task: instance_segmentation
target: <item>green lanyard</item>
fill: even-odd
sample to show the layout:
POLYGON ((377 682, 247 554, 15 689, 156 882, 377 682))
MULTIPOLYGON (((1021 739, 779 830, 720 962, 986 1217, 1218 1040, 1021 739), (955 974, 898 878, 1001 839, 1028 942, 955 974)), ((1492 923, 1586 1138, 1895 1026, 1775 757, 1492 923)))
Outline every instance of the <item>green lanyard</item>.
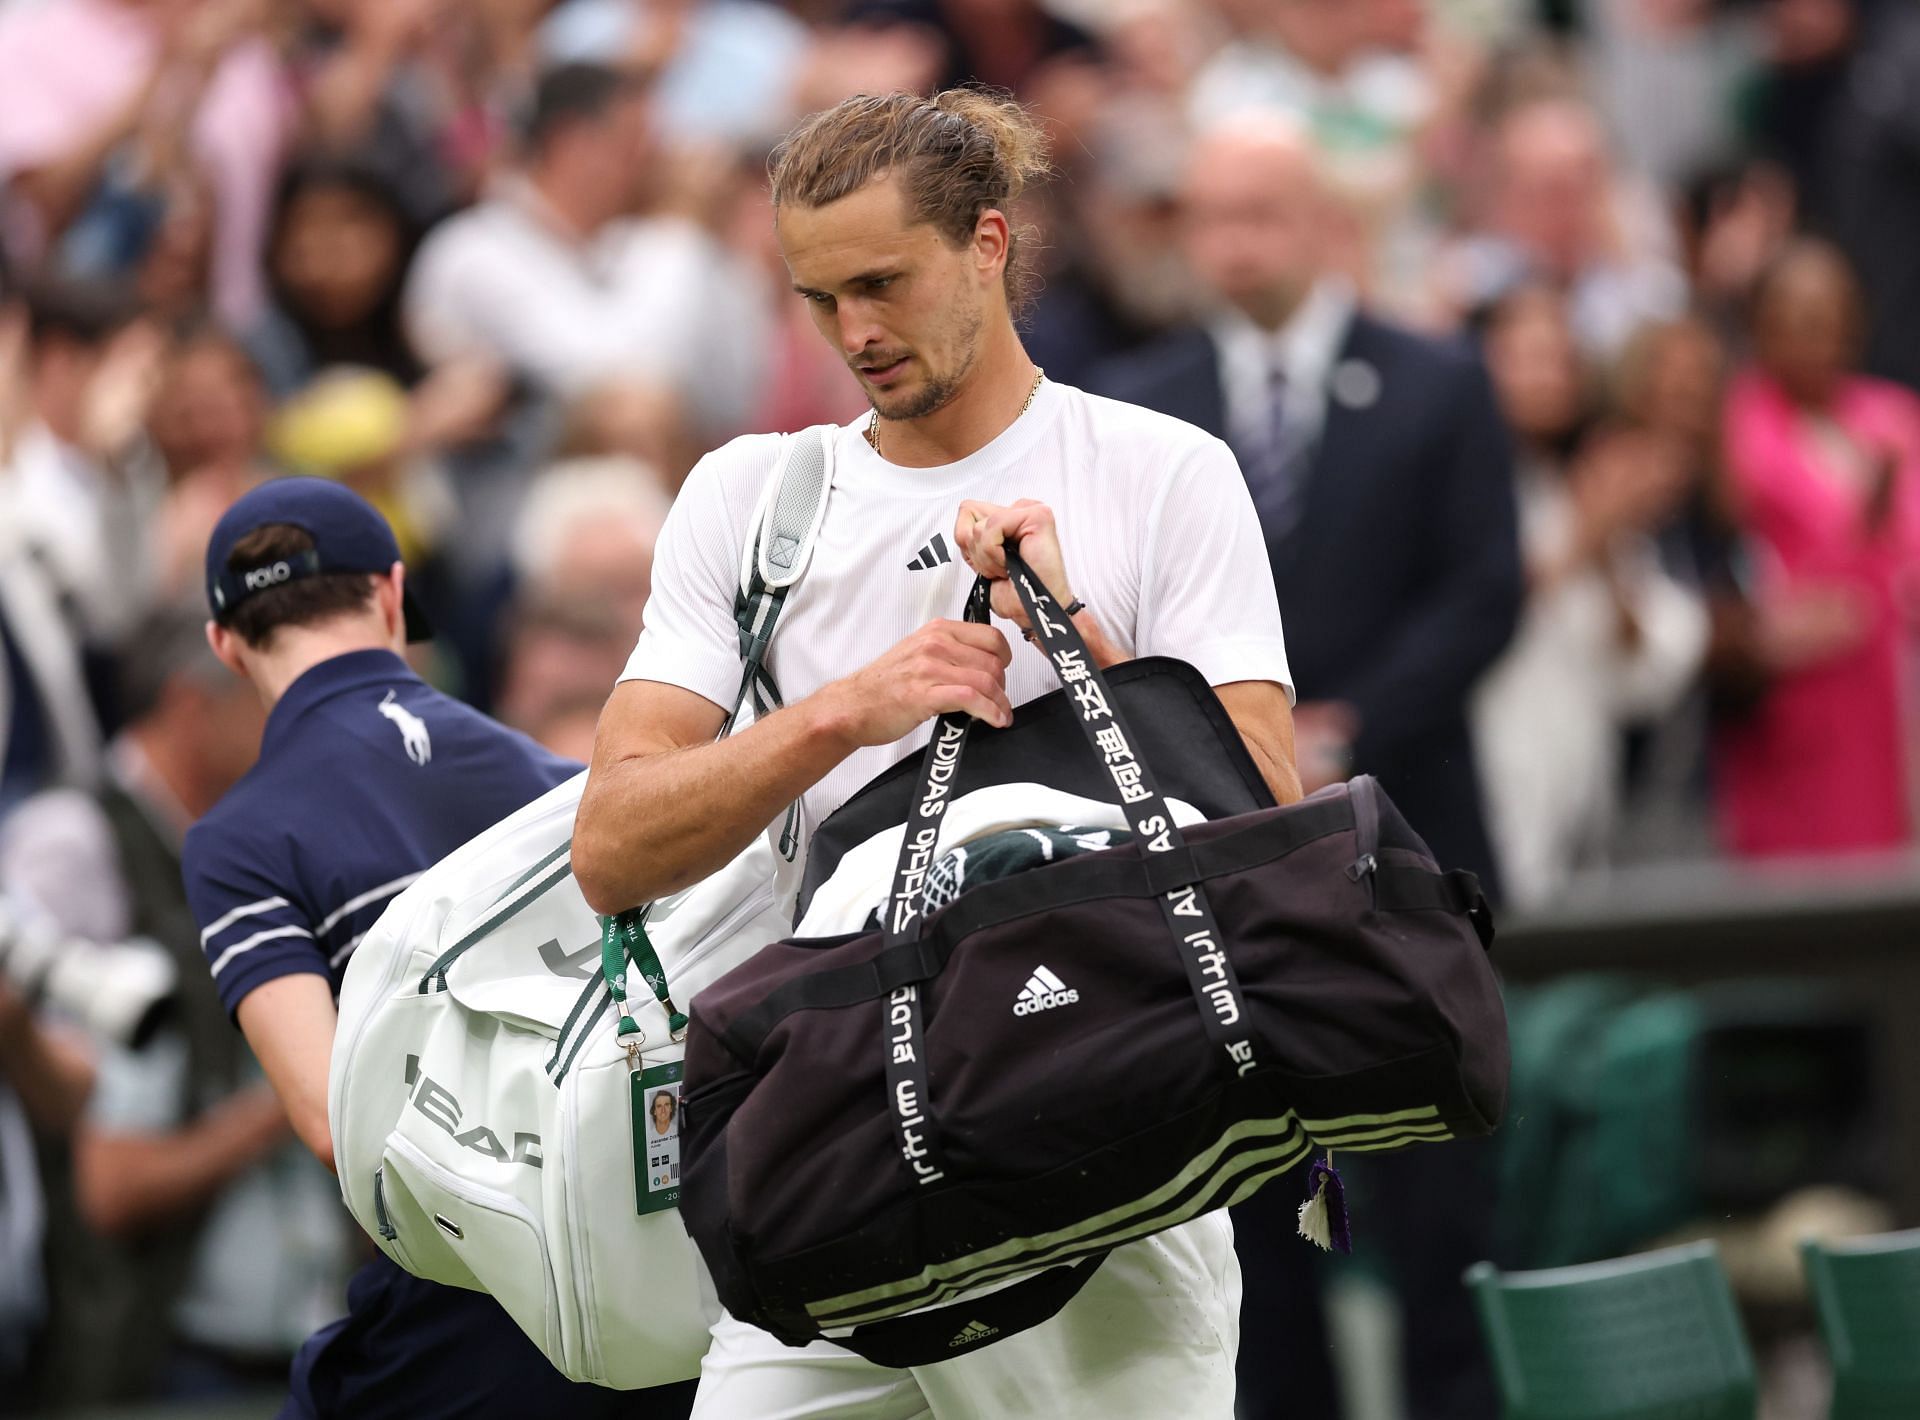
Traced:
POLYGON ((632 909, 610 917, 602 917, 602 970, 620 1016, 617 1033, 623 1037, 638 1033, 641 1029, 632 1016, 627 1003, 627 969, 629 963, 636 967, 658 1002, 667 1010, 672 1040, 683 1040, 689 1019, 677 1009, 670 997, 666 975, 644 929, 645 909, 632 909))

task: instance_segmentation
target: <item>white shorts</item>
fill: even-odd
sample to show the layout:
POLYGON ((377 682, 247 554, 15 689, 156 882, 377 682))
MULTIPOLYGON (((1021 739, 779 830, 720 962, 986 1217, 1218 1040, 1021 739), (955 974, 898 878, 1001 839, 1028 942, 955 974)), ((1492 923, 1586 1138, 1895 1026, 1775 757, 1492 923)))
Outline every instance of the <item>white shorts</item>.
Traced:
POLYGON ((1054 1317, 1031 1329, 955 1359, 901 1371, 878 1366, 826 1341, 792 1349, 752 1325, 724 1315, 716 1325, 702 1368, 693 1420, 1077 1420, 1122 1420, 1126 1417, 1232 1420, 1241 1281, 1228 1214, 1221 1210, 1113 1252, 1078 1294, 1054 1317))

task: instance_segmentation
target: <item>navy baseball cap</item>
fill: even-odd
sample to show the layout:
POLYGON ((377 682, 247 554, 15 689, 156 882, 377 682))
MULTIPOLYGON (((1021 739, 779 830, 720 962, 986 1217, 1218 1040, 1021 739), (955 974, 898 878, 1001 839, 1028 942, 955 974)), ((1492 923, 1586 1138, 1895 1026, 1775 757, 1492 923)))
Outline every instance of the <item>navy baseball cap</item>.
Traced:
MULTIPOLYGON (((401 557, 396 539, 386 519, 371 503, 342 484, 323 478, 302 476, 273 479, 244 494, 221 517, 208 542, 205 567, 208 600, 214 621, 225 623, 239 605, 260 592, 306 577, 335 572, 385 574, 401 557), (236 543, 264 526, 292 525, 308 533, 315 545, 310 551, 229 570, 228 560, 236 543)), ((432 636, 431 628, 408 587, 403 593, 408 641, 424 641, 432 636)))

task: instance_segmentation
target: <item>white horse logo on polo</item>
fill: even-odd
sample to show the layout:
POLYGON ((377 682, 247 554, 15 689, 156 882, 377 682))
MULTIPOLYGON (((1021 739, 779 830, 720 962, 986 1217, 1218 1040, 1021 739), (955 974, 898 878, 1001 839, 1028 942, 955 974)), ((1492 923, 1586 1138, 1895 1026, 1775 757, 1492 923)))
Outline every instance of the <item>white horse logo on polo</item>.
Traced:
POLYGON ((407 754, 418 765, 426 765, 431 759, 431 743, 427 726, 422 719, 397 702, 395 692, 390 689, 377 707, 380 714, 392 721, 400 731, 407 754))

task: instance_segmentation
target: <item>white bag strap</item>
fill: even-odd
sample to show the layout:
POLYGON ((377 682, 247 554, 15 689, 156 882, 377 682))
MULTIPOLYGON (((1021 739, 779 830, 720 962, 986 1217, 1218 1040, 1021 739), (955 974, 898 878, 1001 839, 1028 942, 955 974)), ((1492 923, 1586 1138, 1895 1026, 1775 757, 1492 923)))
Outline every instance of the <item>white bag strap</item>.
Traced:
POLYGON ((824 513, 830 484, 833 425, 820 425, 791 436, 784 442, 783 454, 763 500, 767 504, 758 531, 757 568, 761 581, 770 588, 789 588, 798 581, 808 563, 824 513))
POLYGON ((722 734, 728 733, 750 696, 756 716, 783 704, 776 684, 764 668, 765 654, 786 597, 808 566, 824 514, 832 481, 831 452, 835 426, 820 425, 783 438, 774 469, 764 487, 753 520, 753 534, 743 549, 735 609, 743 671, 739 692, 722 734))

